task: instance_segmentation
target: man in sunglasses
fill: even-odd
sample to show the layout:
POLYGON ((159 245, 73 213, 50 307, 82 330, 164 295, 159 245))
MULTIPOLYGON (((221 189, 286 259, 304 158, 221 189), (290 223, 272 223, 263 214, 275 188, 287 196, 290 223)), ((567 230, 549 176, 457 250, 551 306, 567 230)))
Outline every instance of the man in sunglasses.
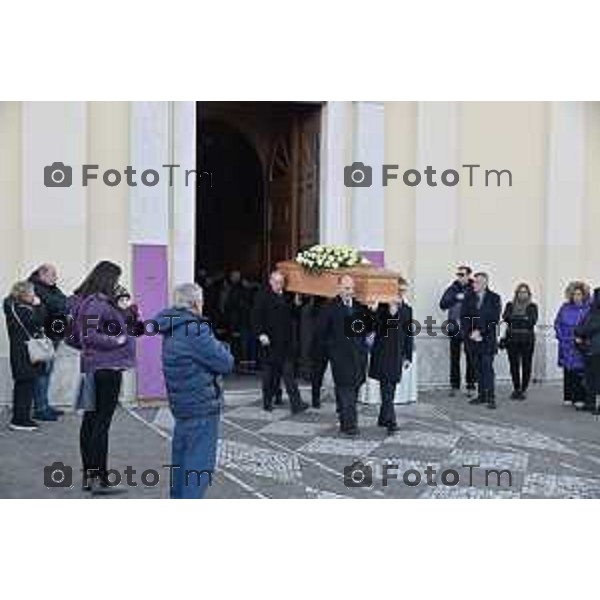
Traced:
POLYGON ((468 396, 471 396, 475 388, 475 372, 472 358, 467 348, 460 327, 461 308, 466 294, 472 290, 471 267, 462 264, 457 270, 455 280, 445 291, 440 301, 440 309, 448 311, 448 317, 449 324, 447 328, 450 344, 450 396, 455 396, 461 387, 461 349, 464 344, 466 363, 466 387, 468 396))

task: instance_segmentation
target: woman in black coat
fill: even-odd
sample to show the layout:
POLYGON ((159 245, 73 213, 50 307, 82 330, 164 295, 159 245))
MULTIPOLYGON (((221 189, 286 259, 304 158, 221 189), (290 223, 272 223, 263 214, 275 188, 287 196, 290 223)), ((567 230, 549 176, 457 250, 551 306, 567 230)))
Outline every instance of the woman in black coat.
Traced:
POLYGON ((43 332, 43 324, 41 320, 41 313, 36 308, 40 305, 40 300, 35 294, 33 283, 26 281, 16 283, 11 290, 10 296, 5 299, 3 307, 6 319, 9 341, 10 362, 13 379, 13 415, 9 427, 14 430, 31 431, 37 429, 37 424, 31 417, 32 402, 36 378, 42 373, 43 363, 32 364, 29 358, 26 342, 32 338, 41 336, 43 332))
POLYGON ((587 390, 587 404, 592 411, 594 415, 600 415, 600 409, 599 401, 600 391, 600 288, 595 288, 594 293, 593 300, 591 309, 580 325, 575 328, 576 343, 585 357, 585 382, 587 390))
POLYGON ((398 429, 394 407, 394 399, 397 384, 401 381, 402 373, 412 362, 413 346, 413 337, 410 331, 410 326, 412 322, 412 309, 404 300, 408 285, 404 279, 398 279, 398 302, 388 304, 380 304, 375 312, 375 317, 377 328, 372 348, 369 369, 369 377, 380 381, 381 405, 378 421, 379 426, 386 427, 389 433, 393 433, 398 429))
POLYGON ((506 335, 502 341, 502 346, 507 349, 513 387, 512 399, 524 400, 531 376, 534 350, 535 346, 535 328, 538 318, 538 307, 532 300, 532 294, 529 285, 521 282, 516 288, 513 301, 507 303, 502 318, 506 322, 508 327, 506 335))

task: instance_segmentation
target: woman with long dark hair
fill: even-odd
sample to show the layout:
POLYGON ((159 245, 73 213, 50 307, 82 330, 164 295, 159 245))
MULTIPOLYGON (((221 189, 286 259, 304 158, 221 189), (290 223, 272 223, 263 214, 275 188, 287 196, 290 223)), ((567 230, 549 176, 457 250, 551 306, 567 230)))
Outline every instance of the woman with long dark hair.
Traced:
POLYGON ((83 489, 90 491, 95 479, 103 486, 107 486, 107 463, 109 431, 113 415, 117 405, 121 388, 123 371, 135 365, 135 338, 127 334, 126 314, 117 306, 121 268, 112 262, 104 261, 98 263, 76 291, 71 303, 71 314, 74 318, 72 344, 81 350, 80 368, 83 375, 92 376, 95 401, 83 415, 80 433, 80 448, 84 476, 83 489))
POLYGON ((532 293, 528 284, 520 283, 516 288, 512 302, 507 303, 502 318, 508 327, 504 343, 507 350, 513 387, 512 399, 524 401, 531 377, 534 350, 535 346, 535 328, 538 318, 538 307, 532 300, 532 293))

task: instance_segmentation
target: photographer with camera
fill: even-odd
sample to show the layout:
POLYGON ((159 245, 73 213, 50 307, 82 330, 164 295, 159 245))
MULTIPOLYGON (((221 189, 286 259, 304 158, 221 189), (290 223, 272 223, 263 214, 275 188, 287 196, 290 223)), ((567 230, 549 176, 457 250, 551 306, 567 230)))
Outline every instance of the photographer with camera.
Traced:
POLYGON ((336 400, 341 434, 349 436, 359 435, 357 412, 357 404, 360 388, 366 380, 366 373, 368 358, 368 346, 366 341, 367 323, 371 324, 372 318, 367 309, 358 303, 354 297, 355 284, 352 276, 344 275, 338 279, 338 294, 333 302, 322 309, 319 326, 326 355, 330 358, 335 389, 336 400))
POLYGON ((73 334, 69 340, 69 344, 81 350, 80 361, 80 372, 91 378, 94 391, 93 406, 85 410, 80 429, 80 447, 84 476, 83 489, 90 492, 96 479, 103 488, 110 486, 107 477, 107 459, 109 443, 109 431, 121 390, 123 371, 135 366, 135 337, 127 334, 127 314, 119 304, 123 291, 119 284, 122 271, 119 266, 109 261, 100 261, 78 288, 70 302, 70 311, 74 319, 73 334))

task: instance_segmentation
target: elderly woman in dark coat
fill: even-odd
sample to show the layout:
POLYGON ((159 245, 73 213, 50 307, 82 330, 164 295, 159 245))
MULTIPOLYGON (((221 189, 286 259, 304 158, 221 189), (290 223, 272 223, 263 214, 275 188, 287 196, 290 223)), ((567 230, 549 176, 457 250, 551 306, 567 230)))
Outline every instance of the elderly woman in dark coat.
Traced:
POLYGON ((380 381, 381 406, 377 425, 387 428, 388 433, 393 433, 398 429, 394 407, 394 399, 397 384, 401 381, 402 373, 412 362, 413 346, 413 337, 409 329, 412 321, 412 308, 405 302, 404 298, 407 291, 407 282, 403 279, 398 280, 398 297, 396 302, 387 304, 379 304, 375 313, 377 328, 372 348, 369 369, 369 377, 380 381))
POLYGON ((44 367, 43 363, 31 364, 27 348, 27 341, 31 338, 40 337, 43 332, 43 323, 39 321, 41 313, 37 310, 41 300, 35 295, 33 282, 23 281, 14 285, 9 296, 4 301, 4 311, 6 319, 9 341, 10 362, 13 379, 13 415, 9 427, 14 430, 32 431, 37 429, 37 423, 31 417, 32 403, 36 378, 40 376, 44 367))
POLYGON ((575 339, 576 343, 583 353, 585 357, 585 376, 587 408, 591 409, 594 415, 600 414, 600 408, 599 404, 600 396, 600 288, 594 289, 594 295, 590 311, 580 325, 575 328, 575 339))

